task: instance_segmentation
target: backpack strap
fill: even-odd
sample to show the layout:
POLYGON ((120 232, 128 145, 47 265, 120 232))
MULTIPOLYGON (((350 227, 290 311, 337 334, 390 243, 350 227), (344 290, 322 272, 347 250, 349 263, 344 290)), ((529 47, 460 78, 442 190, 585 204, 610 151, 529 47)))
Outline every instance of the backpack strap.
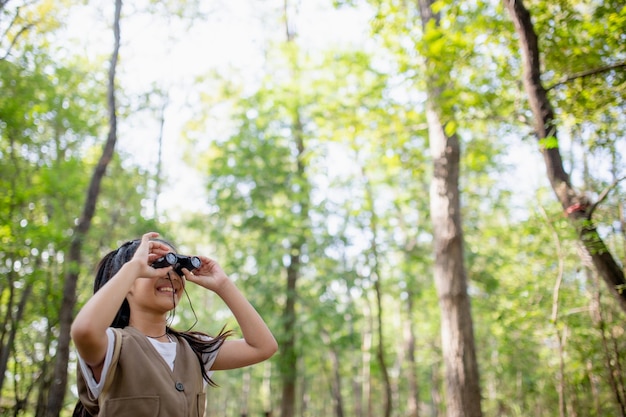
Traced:
POLYGON ((122 334, 120 330, 116 328, 112 328, 115 337, 113 354, 111 361, 111 365, 107 373, 103 388, 98 398, 98 403, 101 407, 108 394, 108 391, 114 379, 115 374, 120 355, 122 340, 122 334))

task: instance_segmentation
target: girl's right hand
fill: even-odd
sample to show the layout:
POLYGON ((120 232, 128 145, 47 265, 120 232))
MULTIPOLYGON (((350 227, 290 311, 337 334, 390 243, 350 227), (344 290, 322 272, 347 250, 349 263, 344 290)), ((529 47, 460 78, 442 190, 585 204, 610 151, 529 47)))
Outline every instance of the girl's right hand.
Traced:
POLYGON ((174 268, 170 266, 163 268, 153 268, 151 265, 159 258, 173 251, 171 247, 164 243, 153 239, 157 238, 159 234, 155 232, 148 232, 143 235, 140 243, 133 257, 130 262, 134 263, 138 268, 138 277, 151 278, 161 277, 174 268))

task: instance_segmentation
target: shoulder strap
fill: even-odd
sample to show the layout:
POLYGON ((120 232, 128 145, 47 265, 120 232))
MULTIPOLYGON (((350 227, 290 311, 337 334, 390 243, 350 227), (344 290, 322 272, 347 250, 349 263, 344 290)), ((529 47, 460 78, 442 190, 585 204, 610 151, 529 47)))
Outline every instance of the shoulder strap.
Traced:
POLYGON ((102 390, 98 398, 100 406, 104 400, 114 378, 116 369, 120 354, 122 341, 122 335, 120 330, 116 328, 112 328, 115 337, 114 346, 110 369, 108 370, 105 382, 102 390))

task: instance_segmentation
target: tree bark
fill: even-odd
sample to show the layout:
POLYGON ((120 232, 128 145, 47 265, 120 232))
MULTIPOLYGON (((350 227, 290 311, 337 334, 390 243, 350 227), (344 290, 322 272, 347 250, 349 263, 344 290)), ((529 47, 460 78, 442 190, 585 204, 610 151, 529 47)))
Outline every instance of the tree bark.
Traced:
POLYGON ((364 329, 362 333, 362 344, 361 351, 362 355, 361 388, 354 391, 360 395, 354 399, 363 401, 356 404, 355 415, 359 416, 370 417, 374 416, 373 411, 372 388, 371 378, 372 356, 371 351, 373 343, 373 337, 374 329, 372 313, 369 301, 366 301, 363 313, 365 322, 364 329))
POLYGON ((106 172, 107 167, 113 156, 117 137, 117 125, 115 95, 115 75, 120 46, 120 20, 122 1, 116 0, 113 28, 114 34, 114 48, 111 57, 108 78, 108 94, 109 130, 102 154, 91 178, 83 210, 73 234, 68 257, 68 265, 63 290, 63 297, 59 315, 60 328, 52 382, 48 396, 46 417, 58 417, 62 408, 67 385, 67 372, 70 342, 70 329, 73 318, 73 311, 76 301, 76 290, 81 260, 83 242, 90 228, 100 190, 102 180, 106 172))
POLYGON ((541 67, 538 41, 529 11, 524 6, 522 0, 502 0, 512 19, 519 38, 519 44, 523 61, 523 83, 534 118, 534 131, 540 143, 548 178, 557 198, 577 231, 578 238, 589 255, 596 270, 603 279, 622 310, 626 312, 626 282, 623 271, 605 245, 592 221, 592 217, 596 204, 591 204, 587 197, 572 186, 569 176, 565 171, 557 141, 557 130, 554 112, 545 89, 541 81, 541 67), (545 146, 544 141, 549 138, 556 145, 545 146))
MULTIPOLYGON (((32 282, 28 282, 21 295, 17 307, 14 306, 12 300, 7 306, 7 312, 8 322, 5 326, 8 324, 8 335, 6 341, 2 340, 2 345, 0 351, 0 394, 1 394, 6 374, 9 358, 14 351, 15 338, 23 316, 27 302, 32 292, 33 286, 32 282)), ((11 292, 13 292, 13 286, 11 281, 11 292)), ((14 297, 11 295, 10 300, 14 297)), ((8 273, 12 275, 12 271, 8 273)))
POLYGON ((413 290, 409 288, 407 291, 407 313, 408 319, 405 324, 406 344, 406 357, 408 369, 407 373, 409 398, 408 396, 407 417, 420 417, 419 408, 419 390, 417 370, 417 364, 415 356, 416 346, 416 337, 415 330, 412 324, 412 320, 414 313, 414 306, 413 299, 415 295, 413 290))
MULTIPOLYGON (((442 118, 442 110, 438 107, 444 91, 439 74, 433 73, 427 75, 429 88, 426 109, 431 155, 433 159, 433 176, 430 193, 430 209, 433 231, 435 257, 434 276, 441 314, 441 331, 445 376, 446 408, 448 417, 482 417, 480 382, 475 347, 470 301, 467 291, 467 279, 463 256, 463 238, 460 209, 459 173, 460 157, 460 142, 456 133, 446 134, 442 118)), ((439 29, 439 17, 432 9, 433 0, 418 0, 424 31, 432 21, 439 29)))
MULTIPOLYGON (((298 360, 296 350, 296 321, 297 282, 300 276, 301 264, 301 251, 304 245, 304 237, 300 235, 292 238, 296 240, 290 247, 289 252, 290 261, 287 272, 286 305, 283 313, 284 331, 284 340, 281 344, 281 352, 283 360, 281 364, 282 386, 281 417, 291 417, 295 416, 296 394, 298 360)), ((303 134, 303 128, 297 107, 294 112, 294 118, 292 131, 297 151, 295 176, 302 184, 306 184, 304 157, 305 148, 303 134)), ((293 203, 301 205, 301 224, 306 223, 309 215, 308 193, 303 193, 303 200, 293 203)))
POLYGON ((376 332, 377 336, 376 355, 382 377, 383 389, 384 387, 382 408, 384 417, 390 417, 392 412, 392 388, 387 364, 385 358, 385 354, 383 328, 383 310, 382 299, 381 276, 379 264, 379 256, 377 243, 378 229, 378 222, 377 215, 374 208, 374 195, 367 177, 362 167, 365 186, 365 190, 367 203, 371 211, 371 222, 370 226, 371 238, 370 246, 372 257, 372 276, 376 299, 376 332))
MULTIPOLYGON (((283 312, 284 338, 280 344, 282 357, 281 366, 282 391, 281 406, 281 417, 294 417, 296 406, 296 396, 298 361, 296 349, 297 318, 295 306, 298 298, 297 283, 301 273, 301 252, 305 243, 305 238, 303 234, 299 233, 295 236, 290 237, 293 242, 289 245, 288 253, 290 261, 287 271, 286 304, 283 312)), ((306 176, 304 129, 300 114, 300 109, 297 103, 292 110, 293 117, 291 131, 295 146, 297 150, 294 177, 296 182, 303 184, 304 190, 297 201, 293 201, 292 205, 301 205, 299 224, 304 230, 309 217, 309 196, 306 176)), ((283 1, 286 40, 287 44, 295 42, 296 34, 289 19, 288 6, 288 0, 283 1)), ((297 78, 299 72, 297 60, 295 58, 292 62, 292 77, 297 78)))
POLYGON ((331 366, 329 373, 331 394, 333 400, 334 416, 337 417, 344 417, 344 411, 342 391, 342 382, 340 369, 341 365, 340 356, 336 349, 332 347, 330 335, 324 330, 322 330, 320 336, 325 345, 330 347, 328 354, 331 366))
POLYGON ((436 113, 428 109, 430 147, 435 164, 430 196, 435 248, 435 267, 434 274, 439 300, 442 321, 441 325, 442 347, 444 360, 447 415, 451 417, 482 417, 480 386, 474 339, 470 302, 467 290, 467 279, 463 259, 463 239, 461 226, 460 203, 458 184, 459 158, 459 141, 456 135, 447 137, 436 113))
POLYGON ((284 339, 280 342, 281 350, 281 372, 282 386, 281 409, 281 417, 293 417, 295 414, 295 402, 297 369, 297 356, 295 350, 295 338, 296 316, 295 308, 296 294, 296 285, 299 272, 299 254, 290 256, 291 262, 287 270, 287 286, 286 290, 287 298, 285 308, 283 313, 284 329, 284 339))

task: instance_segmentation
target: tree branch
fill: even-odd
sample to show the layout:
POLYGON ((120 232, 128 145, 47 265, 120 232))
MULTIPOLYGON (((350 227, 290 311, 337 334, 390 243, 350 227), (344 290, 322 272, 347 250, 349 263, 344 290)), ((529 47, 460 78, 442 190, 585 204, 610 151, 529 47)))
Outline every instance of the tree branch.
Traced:
POLYGON ((5 53, 1 58, 0 56, 0 60, 6 60, 9 55, 10 55, 11 51, 17 42, 20 36, 24 34, 27 31, 35 25, 33 24, 29 24, 27 25, 22 27, 20 30, 11 41, 10 45, 7 48, 5 53))
POLYGON ((576 73, 562 77, 561 79, 554 84, 546 88, 547 92, 555 88, 580 78, 583 78, 600 74, 613 70, 622 68, 626 68, 626 60, 621 62, 615 63, 613 64, 576 73))
MULTIPOLYGON (((0 59, 1 60, 5 60, 9 56, 12 49, 15 45, 20 37, 26 32, 36 25, 40 21, 35 19, 35 21, 26 23, 22 27, 14 37, 10 40, 10 44, 6 49, 5 53, 0 59)), ((30 3, 27 2, 19 6, 17 6, 9 24, 3 32, 0 37, 0 43, 5 38, 9 39, 9 34, 14 25, 16 25, 20 17, 20 13, 22 9, 26 7, 36 3, 37 0, 30 3)), ((4 9, 9 0, 0 0, 0 12, 4 9)))
POLYGON ((600 194, 596 202, 591 205, 588 211, 588 215, 590 219, 591 218, 596 207, 605 200, 609 193, 616 187, 618 183, 626 179, 626 176, 617 179, 610 185, 603 190, 600 194))

